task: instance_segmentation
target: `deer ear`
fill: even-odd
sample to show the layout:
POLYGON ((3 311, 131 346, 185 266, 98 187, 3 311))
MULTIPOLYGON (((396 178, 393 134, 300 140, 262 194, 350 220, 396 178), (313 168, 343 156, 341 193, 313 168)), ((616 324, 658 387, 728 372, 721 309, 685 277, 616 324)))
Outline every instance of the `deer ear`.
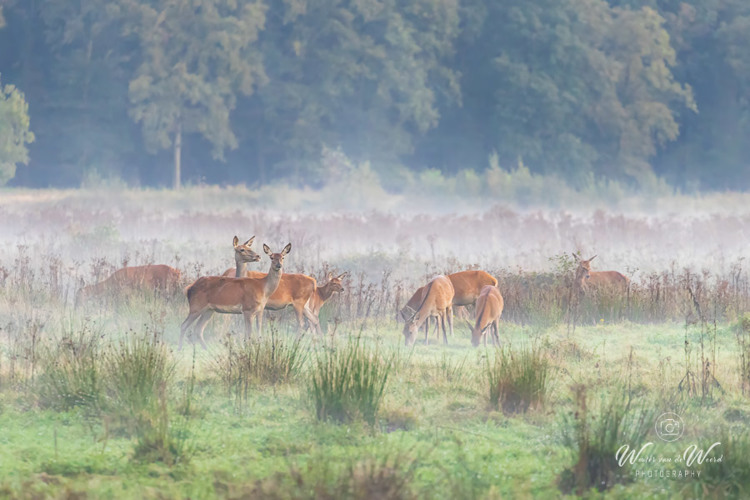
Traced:
POLYGON ((348 275, 348 271, 345 272, 338 276, 338 279, 343 279, 348 275))
POLYGON ((243 244, 246 246, 250 246, 254 240, 255 236, 252 237, 243 244))
POLYGON ((328 272, 326 279, 328 281, 330 281, 333 277, 333 276, 332 272, 328 272))
POLYGON ((263 249, 266 254, 270 256, 272 254, 271 250, 268 246, 268 245, 264 243, 263 245, 263 249))
POLYGON ((595 255, 589 259, 588 258, 588 262, 592 261, 597 255, 595 255))
POLYGON ((576 262, 580 261, 580 260, 577 254, 573 253, 570 255, 572 255, 576 262))
POLYGON ((292 247, 291 243, 288 243, 284 248, 281 253, 282 255, 286 255, 289 253, 290 253, 292 247))
POLYGON ((235 234, 233 241, 233 246, 236 247, 238 246, 239 240, 237 236, 235 234))

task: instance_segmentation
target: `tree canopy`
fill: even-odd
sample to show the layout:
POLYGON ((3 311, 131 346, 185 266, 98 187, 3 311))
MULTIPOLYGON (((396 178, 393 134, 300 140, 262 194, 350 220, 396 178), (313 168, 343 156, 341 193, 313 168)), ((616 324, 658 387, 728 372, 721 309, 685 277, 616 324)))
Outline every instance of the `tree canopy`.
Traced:
MULTIPOLYGON (((750 188, 750 147, 744 137, 750 130, 750 4, 739 0, 203 0, 0 0, 0 71, 7 83, 1 106, 15 106, 16 153, 0 157, 5 179, 13 178, 16 164, 29 161, 12 182, 21 186, 76 185, 92 171, 125 179, 128 183, 179 186, 181 181, 266 183, 279 180, 315 186, 326 182, 331 174, 319 162, 325 151, 338 150, 387 179, 438 169, 444 174, 489 168, 488 158, 509 170, 522 163, 533 174, 552 174, 580 187, 602 178, 640 185, 662 176, 677 186, 693 188, 750 188), (23 95, 27 98, 36 140, 29 130, 23 95)), ((7 109, 0 117, 0 127, 10 123, 7 109)))

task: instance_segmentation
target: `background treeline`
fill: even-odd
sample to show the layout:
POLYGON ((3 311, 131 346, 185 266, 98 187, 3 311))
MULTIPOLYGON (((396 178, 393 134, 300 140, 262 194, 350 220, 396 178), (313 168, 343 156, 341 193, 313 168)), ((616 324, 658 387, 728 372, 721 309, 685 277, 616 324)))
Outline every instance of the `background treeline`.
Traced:
POLYGON ((338 151, 356 163, 365 162, 393 190, 425 169, 436 169, 445 175, 497 166, 514 171, 521 161, 532 174, 558 176, 577 188, 611 180, 635 186, 653 185, 658 176, 680 189, 747 189, 750 121, 750 2, 743 0, 7 0, 0 0, 0 185, 13 177, 16 165, 28 161, 28 167, 19 168, 10 184, 32 186, 76 186, 93 178, 116 178, 133 185, 171 185, 177 165, 180 179, 193 183, 269 183, 277 180, 316 187, 338 171, 329 151, 338 151))

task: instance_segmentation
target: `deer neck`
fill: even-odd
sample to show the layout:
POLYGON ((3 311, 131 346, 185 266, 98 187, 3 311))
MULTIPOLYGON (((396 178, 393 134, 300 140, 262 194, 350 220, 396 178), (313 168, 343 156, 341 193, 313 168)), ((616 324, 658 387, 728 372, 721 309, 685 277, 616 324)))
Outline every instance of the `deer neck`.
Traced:
POLYGON ((238 258, 236 258, 236 268, 235 277, 240 278, 238 277, 242 277, 245 275, 247 266, 247 262, 242 261, 238 258))
POLYGON ((278 270, 274 269, 272 264, 267 275, 264 279, 265 280, 264 287, 264 294, 266 298, 273 294, 278 287, 283 272, 283 268, 278 270))
POLYGON ((332 286, 328 283, 321 287, 316 287, 316 293, 318 296, 319 302, 321 305, 327 301, 332 295, 332 286))

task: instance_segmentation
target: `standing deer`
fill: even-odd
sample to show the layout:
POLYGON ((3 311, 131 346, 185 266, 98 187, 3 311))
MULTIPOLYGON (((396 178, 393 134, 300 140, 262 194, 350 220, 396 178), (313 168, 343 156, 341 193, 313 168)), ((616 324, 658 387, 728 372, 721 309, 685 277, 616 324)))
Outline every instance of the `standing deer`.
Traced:
POLYGON ((115 294, 126 290, 153 290, 169 294, 178 288, 181 275, 180 271, 167 265, 146 265, 142 266, 126 267, 118 270, 101 282, 81 288, 76 295, 75 303, 77 307, 91 297, 101 295, 105 293, 115 294))
POLYGON ((452 304, 454 296, 454 290, 450 279, 444 276, 440 275, 432 280, 427 286, 423 300, 415 312, 409 319, 404 326, 403 333, 405 337, 405 345, 410 346, 415 342, 417 333, 424 322, 431 316, 438 316, 442 326, 444 343, 447 344, 446 321, 453 336, 453 327, 452 304))
MULTIPOLYGON (((314 329, 319 329, 317 317, 308 306, 314 297, 317 286, 314 278, 301 274, 283 274, 277 288, 271 295, 265 305, 265 310, 276 311, 281 310, 291 305, 296 313, 299 330, 303 331, 305 317, 314 329)), ((263 279, 267 274, 257 271, 247 271, 241 276, 256 279, 263 279)), ((230 276, 233 271, 229 268, 222 276, 230 276)))
POLYGON ((591 271, 591 262, 597 255, 594 256, 587 260, 581 260, 577 255, 572 254, 578 263, 574 280, 574 285, 580 294, 584 294, 591 290, 598 290, 607 288, 619 291, 626 292, 630 282, 629 278, 617 271, 591 271))
POLYGON ((235 235, 233 240, 233 244, 235 253, 235 258, 236 266, 234 270, 231 269, 224 273, 224 276, 229 276, 234 275, 234 277, 243 277, 247 271, 246 268, 248 263, 261 261, 261 257, 251 249, 255 236, 252 237, 240 246, 238 237, 235 235), (233 272, 230 274, 226 273, 233 272))
POLYGON ((317 287, 315 292, 309 305, 311 310, 316 317, 317 318, 323 305, 332 297, 334 293, 339 293, 344 291, 342 280, 349 274, 345 272, 334 278, 333 275, 330 271, 327 276, 327 281, 325 285, 317 287))
POLYGON ((258 334, 262 335, 262 313, 269 298, 277 288, 281 279, 284 257, 292 250, 289 242, 280 253, 273 253, 267 245, 263 245, 264 252, 271 258, 271 266, 266 276, 262 278, 234 278, 213 276, 200 278, 187 289, 187 296, 189 303, 189 313, 187 319, 182 323, 178 349, 181 350, 184 336, 191 324, 197 320, 196 327, 198 329, 200 342, 203 348, 207 349, 203 334, 206 324, 214 312, 229 314, 243 314, 245 325, 246 339, 252 335, 252 320, 258 317, 258 334))
POLYGON ((497 287, 488 285, 483 288, 477 301, 476 306, 476 320, 472 330, 472 345, 477 348, 481 340, 483 340, 486 347, 487 339, 486 330, 489 329, 492 336, 493 345, 499 345, 499 322, 503 311, 504 303, 503 298, 497 287))

